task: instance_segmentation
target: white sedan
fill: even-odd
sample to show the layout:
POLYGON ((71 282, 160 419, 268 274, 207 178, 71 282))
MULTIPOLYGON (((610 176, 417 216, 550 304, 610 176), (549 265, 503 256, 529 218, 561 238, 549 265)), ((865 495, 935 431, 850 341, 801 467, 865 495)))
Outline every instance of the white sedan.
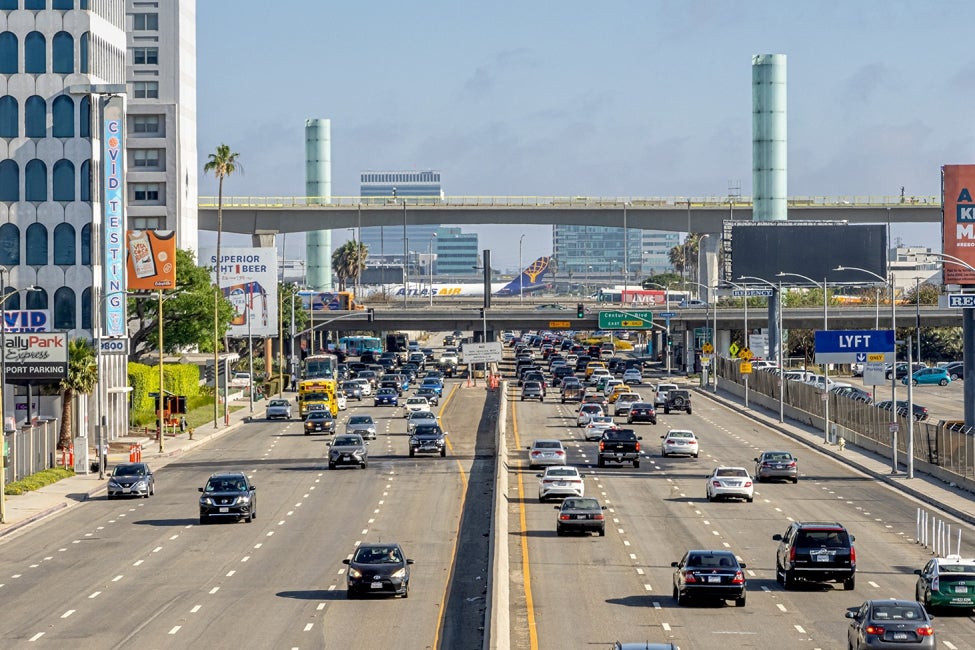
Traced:
POLYGON ((337 404, 338 410, 342 411, 347 409, 347 399, 344 393, 339 393, 337 396, 337 404))
POLYGON ((628 385, 638 385, 642 384, 642 372, 637 368, 629 368, 622 374, 622 381, 628 385))
POLYGON ((744 499, 748 502, 753 502, 754 490, 753 480, 747 469, 740 467, 716 467, 707 478, 706 493, 708 501, 712 501, 723 498, 737 498, 744 499))
POLYGON ((583 427, 588 425, 593 417, 598 416, 604 416, 605 413, 601 405, 592 403, 582 404, 578 410, 577 427, 583 427))
POLYGON ((414 412, 426 411, 430 411, 431 409, 429 401, 424 397, 413 396, 408 398, 405 402, 404 407, 404 417, 409 417, 410 414, 414 412))
POLYGON ((545 472, 536 475, 539 479, 538 497, 540 502, 552 497, 583 497, 585 489, 583 480, 585 476, 576 467, 568 466, 547 467, 545 472))
POLYGON ((538 466, 544 466, 557 465, 562 466, 566 465, 566 451, 560 440, 556 439, 538 439, 533 442, 532 446, 528 447, 529 453, 528 458, 529 468, 532 469, 538 466))
POLYGON ((697 458, 699 455, 699 444, 698 440, 693 432, 689 430, 684 430, 672 429, 666 434, 662 436, 661 451, 661 456, 666 457, 672 455, 688 455, 697 458))
POLYGON ((614 419, 610 416, 594 415, 586 426, 584 432, 584 436, 587 441, 600 440, 605 430, 616 426, 614 419))

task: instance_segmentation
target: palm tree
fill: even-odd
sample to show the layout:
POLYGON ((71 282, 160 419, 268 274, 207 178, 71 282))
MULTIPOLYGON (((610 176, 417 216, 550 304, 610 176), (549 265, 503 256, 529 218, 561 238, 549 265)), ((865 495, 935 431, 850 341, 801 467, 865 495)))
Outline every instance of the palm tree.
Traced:
POLYGON ((76 338, 70 341, 68 348, 69 361, 67 378, 60 381, 59 387, 61 392, 62 406, 61 422, 59 434, 58 449, 66 449, 72 445, 72 415, 74 398, 76 394, 89 394, 93 392, 98 381, 98 371, 94 348, 86 339, 76 338))
POLYGON ((368 254, 366 246, 360 242, 348 241, 333 252, 331 260, 333 272, 339 280, 340 290, 345 291, 349 280, 356 281, 361 275, 368 254))

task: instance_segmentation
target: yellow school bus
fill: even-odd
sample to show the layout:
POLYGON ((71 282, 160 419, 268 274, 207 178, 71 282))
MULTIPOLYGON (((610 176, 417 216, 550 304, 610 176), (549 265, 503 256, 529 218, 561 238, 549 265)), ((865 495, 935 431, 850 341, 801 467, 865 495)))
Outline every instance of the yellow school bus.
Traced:
POLYGON ((326 409, 330 411, 333 417, 337 417, 338 413, 337 390, 337 381, 323 378, 299 381, 297 400, 302 421, 307 417, 311 404, 324 404, 326 409))

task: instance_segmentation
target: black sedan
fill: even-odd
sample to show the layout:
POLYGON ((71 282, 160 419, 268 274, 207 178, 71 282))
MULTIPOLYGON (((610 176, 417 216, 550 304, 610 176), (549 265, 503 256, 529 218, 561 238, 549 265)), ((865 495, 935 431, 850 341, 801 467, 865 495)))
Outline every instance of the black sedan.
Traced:
POLYGON ((408 559, 400 545, 395 543, 364 543, 357 546, 351 558, 344 559, 343 563, 349 566, 347 574, 347 598, 351 600, 370 594, 401 595, 404 599, 409 596, 410 567, 413 563, 413 559, 408 559))
POLYGON ((314 411, 309 414, 304 423, 304 430, 305 436, 315 432, 335 433, 335 420, 330 412, 326 411, 314 411))
POLYGON ((147 463, 138 462, 134 463, 124 463, 116 466, 108 481, 107 490, 107 498, 111 499, 123 496, 138 496, 147 498, 154 493, 154 480, 152 471, 147 463))
POLYGON ((601 536, 605 536, 605 517, 603 513, 606 507, 601 505, 597 499, 586 497, 581 498, 575 497, 569 497, 564 499, 561 505, 554 508, 558 511, 556 526, 556 533, 560 536, 572 532, 588 533, 593 532, 601 536))
POLYGON ((722 550, 689 550, 679 562, 672 562, 671 566, 675 567, 673 578, 673 597, 678 605, 685 605, 691 599, 734 600, 737 607, 744 607, 746 603, 746 582, 743 570, 746 565, 739 562, 733 552, 722 550))
POLYGON ((930 617, 921 604, 915 601, 886 599, 866 601, 858 607, 847 610, 845 617, 851 620, 848 630, 848 647, 855 650, 906 648, 925 650, 934 650, 937 646, 935 634, 930 617))
POLYGON ((658 424, 654 404, 643 402, 636 402, 631 404, 627 416, 627 423, 642 422, 648 422, 654 425, 658 424))
MULTIPOLYGON (((929 413, 926 407, 915 402, 911 404, 913 415, 915 421, 923 421, 928 419, 929 413)), ((908 400, 897 400, 896 405, 896 413, 902 417, 908 417, 908 400)), ((888 411, 892 411, 892 402, 889 400, 876 403, 876 407, 888 411)))
POLYGON ((256 486, 250 482, 246 475, 240 472, 214 474, 209 477, 205 486, 198 489, 203 493, 199 500, 200 525, 207 524, 214 518, 231 518, 237 521, 241 519, 251 522, 256 516, 257 505, 256 498, 256 486))

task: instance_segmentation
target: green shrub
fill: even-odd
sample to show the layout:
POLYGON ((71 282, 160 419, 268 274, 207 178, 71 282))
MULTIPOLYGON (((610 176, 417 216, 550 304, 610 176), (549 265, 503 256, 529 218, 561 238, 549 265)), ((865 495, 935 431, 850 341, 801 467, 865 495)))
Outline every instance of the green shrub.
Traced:
POLYGON ((27 492, 36 490, 45 486, 53 484, 63 479, 75 476, 75 472, 71 469, 55 468, 47 469, 6 485, 3 493, 10 496, 21 495, 27 492))

